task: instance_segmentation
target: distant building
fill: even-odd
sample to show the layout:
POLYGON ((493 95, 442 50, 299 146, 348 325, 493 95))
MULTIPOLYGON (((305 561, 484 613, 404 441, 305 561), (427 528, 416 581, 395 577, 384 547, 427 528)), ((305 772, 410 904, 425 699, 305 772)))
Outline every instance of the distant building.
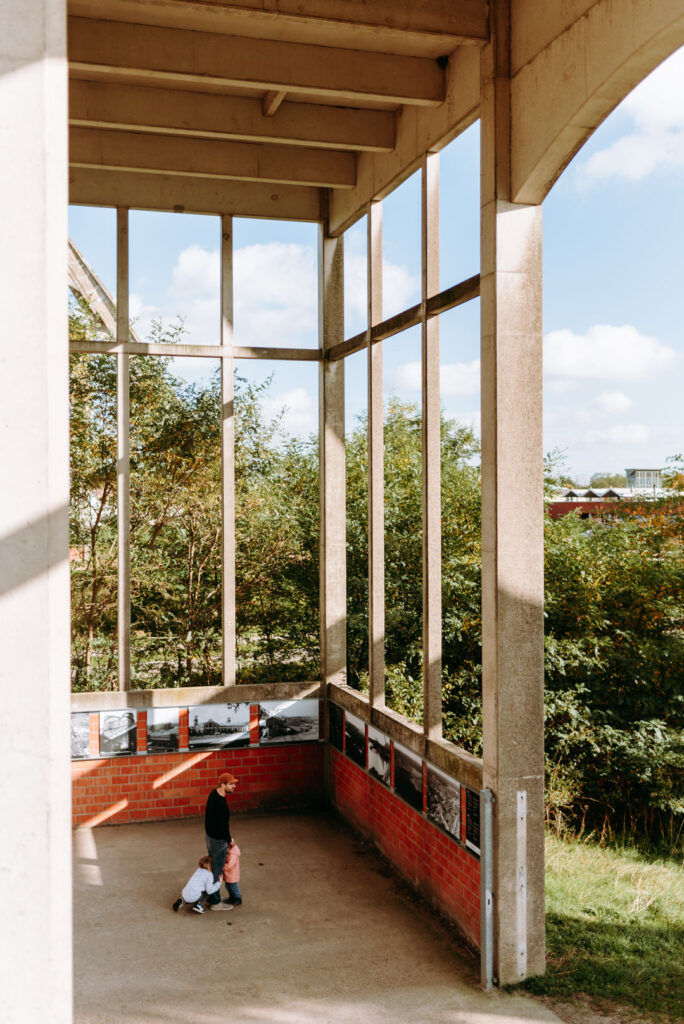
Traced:
POLYGON ((666 497, 674 492, 663 489, 660 485, 661 470, 632 470, 628 469, 626 472, 628 487, 592 488, 575 487, 559 489, 553 500, 549 503, 548 510, 551 517, 556 519, 570 512, 578 513, 582 519, 600 515, 610 502, 625 501, 646 500, 666 497), (658 481, 645 484, 635 482, 629 485, 630 474, 652 474, 658 481))
POLYGON ((644 488, 661 488, 661 469, 641 469, 629 468, 625 470, 627 486, 629 489, 644 488))

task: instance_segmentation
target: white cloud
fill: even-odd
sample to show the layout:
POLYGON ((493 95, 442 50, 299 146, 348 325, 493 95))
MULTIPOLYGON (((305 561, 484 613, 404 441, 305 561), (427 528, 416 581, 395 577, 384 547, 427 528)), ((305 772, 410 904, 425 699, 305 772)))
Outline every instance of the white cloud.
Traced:
POLYGON ((603 392, 596 396, 590 408, 600 414, 612 415, 621 414, 632 408, 634 403, 627 395, 622 392, 616 391, 610 392, 603 392))
POLYGON ((684 169, 684 47, 666 60, 627 97, 619 109, 632 120, 634 129, 579 165, 578 171, 580 183, 586 186, 613 178, 621 178, 639 182, 659 168, 684 169))
MULTIPOLYGON (((382 273, 383 307, 389 310, 402 310, 419 300, 420 282, 418 277, 402 266, 383 260, 382 273)), ((358 317, 365 319, 367 312, 367 262, 365 252, 352 251, 345 257, 345 315, 348 320, 358 317)))
POLYGON ((302 388, 296 388, 281 394, 268 396, 262 399, 261 404, 266 419, 270 420, 283 412, 281 427, 288 434, 300 436, 317 432, 318 426, 318 416, 317 395, 302 388))
POLYGON ((650 438, 651 434, 647 427, 640 424, 614 425, 606 430, 590 430, 585 433, 583 440, 588 443, 595 444, 608 442, 620 444, 625 443, 632 445, 645 444, 650 438))
MULTIPOLYGON (((475 359, 467 363, 454 363, 440 365, 440 393, 442 398, 477 395, 480 390, 480 359, 475 359)), ((400 365, 392 376, 392 385, 399 390, 419 392, 421 388, 421 361, 412 361, 400 365)))
POLYGON ((545 374, 549 377, 576 381, 593 379, 636 380, 652 376, 672 366, 676 358, 676 352, 652 336, 643 335, 632 325, 615 326, 607 325, 593 325, 581 336, 566 329, 550 332, 544 339, 545 374))

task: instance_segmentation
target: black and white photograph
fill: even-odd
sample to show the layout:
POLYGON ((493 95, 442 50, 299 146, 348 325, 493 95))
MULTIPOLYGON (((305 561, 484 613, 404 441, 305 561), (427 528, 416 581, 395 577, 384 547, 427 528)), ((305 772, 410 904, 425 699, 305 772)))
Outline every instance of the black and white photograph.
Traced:
POLYGON ((88 758, 90 754, 89 741, 90 743, 89 730, 89 713, 85 712, 71 713, 71 755, 72 759, 77 759, 88 758))
POLYGON ((344 743, 344 712, 342 708, 329 701, 328 706, 328 737, 330 744, 340 751, 343 751, 344 743))
POLYGON ((250 707, 249 703, 232 702, 228 703, 190 706, 188 719, 189 731, 189 749, 220 749, 249 746, 250 740, 250 707))
POLYGON ((155 708, 147 710, 147 753, 176 752, 179 748, 179 708, 155 708))
POLYGON ((391 780, 391 741, 387 736, 369 724, 368 729, 368 771, 377 780, 389 787, 391 780))
POLYGON ((395 792, 418 811, 423 812, 423 781, 422 760, 415 754, 403 747, 395 743, 394 747, 395 757, 395 792))
POLYGON ((347 755, 351 760, 362 768, 366 768, 366 743, 365 722, 361 719, 347 711, 345 714, 345 751, 347 755))
POLYGON ((135 754, 137 749, 137 711, 125 710, 127 711, 112 711, 100 712, 100 754, 109 756, 116 755, 135 754))
POLYGON ((427 818, 454 838, 460 839, 461 811, 461 790, 460 783, 430 764, 427 764, 427 818))
POLYGON ((466 788, 466 847, 479 856, 480 850, 480 798, 478 793, 466 788))
POLYGON ((293 742, 302 742, 319 741, 319 718, 320 702, 316 699, 298 699, 289 701, 274 701, 261 703, 259 714, 259 735, 261 744, 293 742))

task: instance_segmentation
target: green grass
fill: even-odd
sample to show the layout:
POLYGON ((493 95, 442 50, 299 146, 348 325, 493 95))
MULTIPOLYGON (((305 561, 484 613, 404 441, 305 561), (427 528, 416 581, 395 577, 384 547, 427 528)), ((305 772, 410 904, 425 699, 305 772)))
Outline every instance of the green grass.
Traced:
POLYGON ((652 1013, 665 1014, 675 1021, 684 1020, 684 871, 681 862, 622 847, 603 848, 592 843, 547 836, 546 889, 547 975, 527 981, 526 987, 534 993, 561 997, 580 992, 652 1013))

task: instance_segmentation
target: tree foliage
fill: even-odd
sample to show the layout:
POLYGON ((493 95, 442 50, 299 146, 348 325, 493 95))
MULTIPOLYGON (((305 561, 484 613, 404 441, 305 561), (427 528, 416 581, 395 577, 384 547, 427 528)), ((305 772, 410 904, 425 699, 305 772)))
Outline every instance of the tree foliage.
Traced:
MULTIPOLYGON (((549 815, 555 819, 582 818, 647 830, 683 814, 682 779, 684 772, 684 500, 676 494, 665 501, 615 502, 599 522, 572 515, 545 522, 545 631, 547 798, 549 815)), ((131 572, 133 686, 139 687, 209 684, 221 681, 222 583, 221 387, 218 373, 202 386, 184 383, 167 357, 137 356, 130 360, 131 572)), ((271 381, 256 385, 235 377, 235 476, 236 604, 239 682, 314 678, 319 675, 318 576, 318 443, 286 437, 278 416, 268 420, 262 407, 271 381)), ((111 355, 71 356, 71 523, 73 688, 104 689, 115 687, 117 642, 116 365, 111 355)), ((477 440, 469 429, 442 417, 441 430, 443 662, 444 735, 474 753, 481 753, 481 511, 477 440)), ((418 408, 394 399, 384 412, 385 486, 386 691, 389 705, 416 721, 422 718, 422 572, 421 421, 418 408)), ((348 679, 353 686, 368 685, 368 577, 367 423, 360 418, 346 439, 348 679)), ((78 306, 72 314, 72 337, 88 337, 88 313, 78 306)), ((156 324, 152 340, 179 340, 183 325, 156 324)), ((551 453, 544 472, 548 489, 557 481, 558 453, 551 453)), ((678 483, 682 457, 671 459, 668 481, 678 483)))

